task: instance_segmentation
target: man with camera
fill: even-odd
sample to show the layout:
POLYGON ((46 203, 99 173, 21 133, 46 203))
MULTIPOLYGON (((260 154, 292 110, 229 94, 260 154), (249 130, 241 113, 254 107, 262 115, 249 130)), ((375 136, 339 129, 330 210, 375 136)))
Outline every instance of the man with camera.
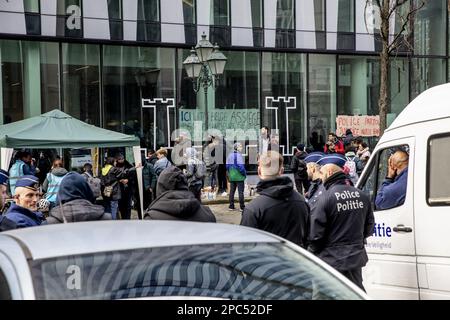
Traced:
POLYGON ((343 142, 339 140, 336 134, 331 132, 328 136, 328 140, 324 148, 324 152, 327 154, 337 153, 341 154, 345 154, 345 150, 343 142))

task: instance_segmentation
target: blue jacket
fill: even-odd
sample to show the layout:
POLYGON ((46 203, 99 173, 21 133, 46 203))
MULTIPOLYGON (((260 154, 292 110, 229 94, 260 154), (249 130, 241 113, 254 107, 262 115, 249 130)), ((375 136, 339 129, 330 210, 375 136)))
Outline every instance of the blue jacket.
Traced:
POLYGON ((11 194, 14 195, 15 191, 15 187, 17 180, 21 177, 27 175, 31 175, 35 176, 36 174, 36 168, 33 166, 28 165, 28 164, 21 160, 16 160, 16 161, 12 166, 9 172, 9 181, 11 194))
POLYGON ((40 212, 33 212, 23 207, 19 206, 15 204, 12 204, 5 216, 10 220, 16 223, 17 228, 23 228, 39 226, 45 222, 45 216, 40 212))
POLYGON ((235 151, 229 155, 227 159, 226 166, 227 171, 229 171, 232 169, 237 169, 242 175, 246 176, 247 174, 246 175, 245 163, 242 156, 239 152, 235 151))
POLYGON ((393 208, 400 206, 404 203, 407 189, 408 168, 406 168, 394 179, 386 179, 382 184, 378 192, 375 200, 375 204, 377 209, 382 210, 393 208))

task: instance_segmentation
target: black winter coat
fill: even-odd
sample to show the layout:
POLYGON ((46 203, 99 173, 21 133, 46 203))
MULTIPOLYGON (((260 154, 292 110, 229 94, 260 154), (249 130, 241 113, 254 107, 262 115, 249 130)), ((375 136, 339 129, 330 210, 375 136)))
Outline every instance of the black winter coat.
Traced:
POLYGON ((307 247, 307 240, 309 228, 309 208, 305 201, 304 197, 294 190, 292 180, 288 177, 280 177, 270 180, 261 180, 257 186, 257 192, 261 195, 249 203, 244 210, 241 221, 241 225, 251 227, 269 232, 279 236, 305 248, 307 247))
POLYGON ((340 172, 330 177, 324 184, 325 190, 318 200, 316 205, 312 208, 311 215, 310 245, 308 249, 334 268, 340 271, 346 271, 359 268, 365 266, 368 260, 367 254, 364 246, 366 238, 372 235, 375 222, 372 208, 368 196, 360 190, 346 184, 346 177, 344 173, 340 172))
POLYGON ((147 210, 144 219, 147 220, 177 220, 201 222, 216 222, 215 216, 209 208, 203 205, 197 200, 192 192, 188 190, 188 186, 186 178, 181 170, 175 166, 171 166, 163 171, 159 177, 157 184, 156 195, 157 197, 147 210))
POLYGON ((293 173, 294 173, 295 179, 303 180, 307 180, 308 178, 307 169, 307 165, 305 161, 304 160, 308 155, 309 154, 303 151, 299 151, 293 156, 290 167, 293 173))

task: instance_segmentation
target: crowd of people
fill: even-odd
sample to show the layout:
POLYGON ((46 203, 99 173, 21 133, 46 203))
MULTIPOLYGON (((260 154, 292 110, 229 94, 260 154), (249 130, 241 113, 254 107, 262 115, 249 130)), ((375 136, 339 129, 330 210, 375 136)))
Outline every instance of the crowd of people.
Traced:
MULTIPOLYGON (((285 175, 284 157, 274 149, 269 137, 267 128, 263 128, 258 151, 258 171, 259 181, 255 189, 259 195, 246 205, 244 197, 244 182, 247 176, 242 143, 236 143, 231 147, 218 137, 210 136, 202 150, 205 156, 200 156, 199 151, 192 147, 185 148, 182 164, 171 163, 167 149, 150 150, 138 165, 131 165, 122 154, 106 158, 99 176, 95 177, 90 164, 84 165, 82 174, 67 171, 59 157, 54 161, 41 187, 31 155, 27 153, 19 153, 9 172, 0 171, 0 205, 3 212, 0 222, 1 231, 50 224, 100 220, 130 219, 133 202, 137 204, 137 168, 142 167, 144 195, 145 220, 176 220, 206 222, 217 222, 210 208, 201 202, 201 191, 205 186, 225 190, 229 182, 229 210, 235 210, 234 195, 238 191, 242 225, 270 232, 293 242, 317 255, 363 289, 361 269, 366 264, 365 239, 371 235, 374 227, 373 209, 368 196, 354 187, 355 177, 362 171, 370 156, 367 144, 349 132, 342 140, 330 134, 322 152, 309 152, 305 144, 299 144, 288 168, 293 172, 294 180, 285 175), (6 203, 8 189, 14 201, 7 208, 6 203), (213 153, 223 151, 223 164, 213 153), (225 179, 225 188, 220 182, 225 179)), ((377 198, 377 205, 391 205, 385 193, 394 193, 400 198, 402 190, 398 185, 407 170, 407 153, 396 153, 389 160, 389 174, 377 198)))

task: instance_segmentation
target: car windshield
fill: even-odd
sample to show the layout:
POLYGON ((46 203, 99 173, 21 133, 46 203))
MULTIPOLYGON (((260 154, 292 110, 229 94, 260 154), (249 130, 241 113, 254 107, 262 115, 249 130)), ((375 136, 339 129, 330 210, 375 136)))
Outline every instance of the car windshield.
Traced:
POLYGON ((206 297, 227 299, 252 300, 283 299, 295 300, 326 299, 362 299, 359 295, 331 274, 302 254, 281 243, 248 243, 244 244, 194 245, 190 246, 150 248, 70 256, 31 261, 30 265, 37 299, 130 299, 150 297, 206 297))

